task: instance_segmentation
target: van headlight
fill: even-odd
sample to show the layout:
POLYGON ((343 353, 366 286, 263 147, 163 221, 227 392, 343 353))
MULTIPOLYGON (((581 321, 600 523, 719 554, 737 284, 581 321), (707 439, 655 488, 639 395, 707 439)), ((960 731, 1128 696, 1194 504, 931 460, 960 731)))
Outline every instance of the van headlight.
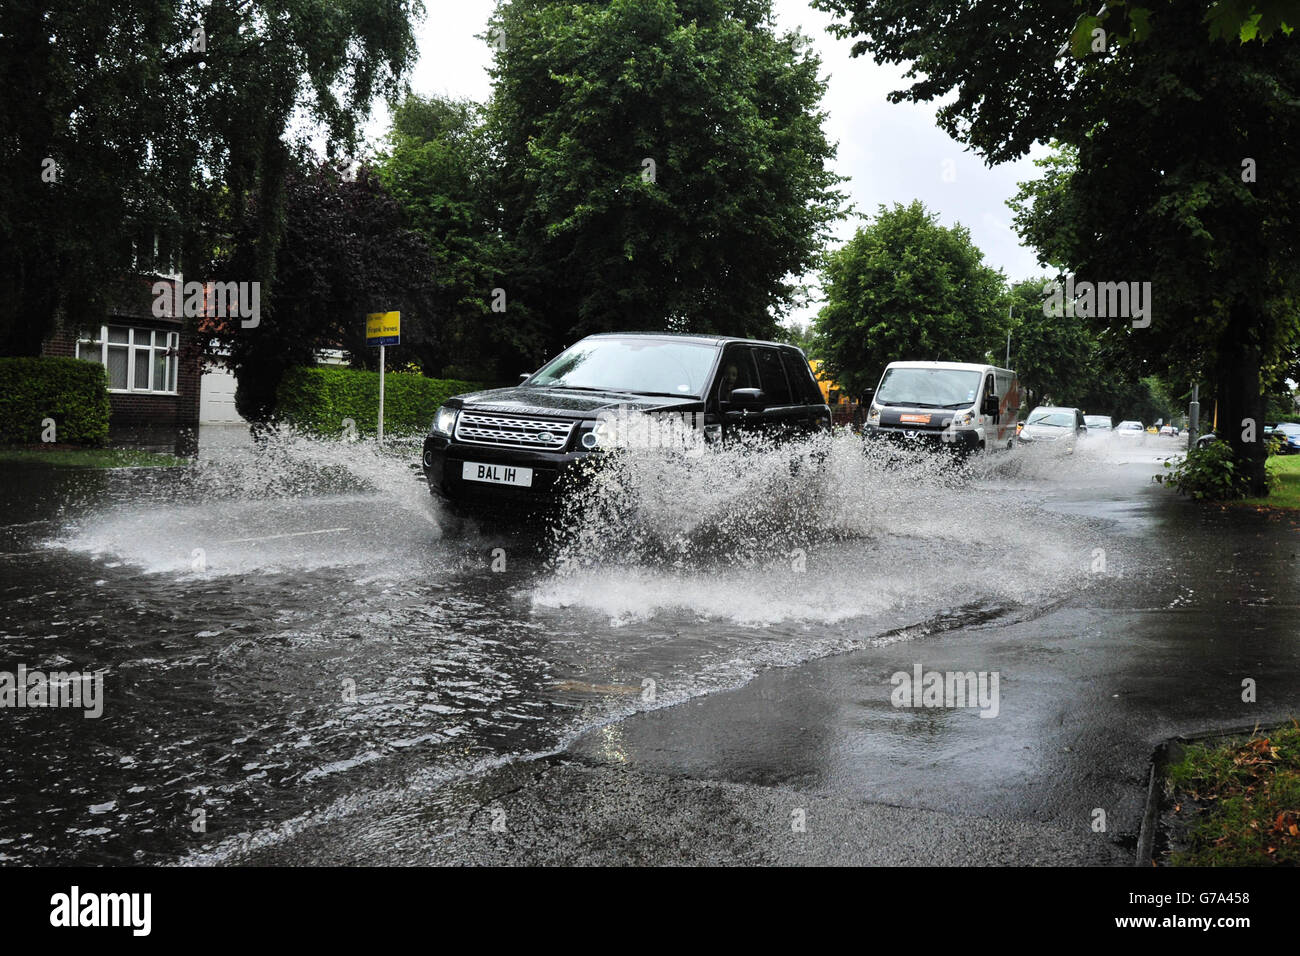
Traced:
POLYGON ((870 406, 867 420, 869 424, 879 424, 881 413, 881 407, 873 402, 870 406))
POLYGON ((967 411, 956 414, 951 421, 951 427, 957 428, 971 425, 974 421, 975 417, 973 411, 967 411))
POLYGON ((432 433, 448 436, 452 435, 459 409, 444 405, 437 410, 432 428, 432 433))

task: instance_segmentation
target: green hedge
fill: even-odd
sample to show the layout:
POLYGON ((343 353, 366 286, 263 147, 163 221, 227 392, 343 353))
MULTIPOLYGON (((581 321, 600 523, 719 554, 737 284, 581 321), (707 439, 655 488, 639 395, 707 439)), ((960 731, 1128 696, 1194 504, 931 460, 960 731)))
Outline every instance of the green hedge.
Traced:
POLYGON ((43 439, 43 420, 50 417, 56 424, 54 441, 61 444, 101 445, 107 440, 110 411, 107 376, 104 367, 97 363, 70 358, 38 357, 0 358, 0 444, 40 444, 43 439))
MULTIPOLYGON (((344 419, 352 418, 359 434, 374 434, 377 430, 379 376, 377 372, 327 366, 310 368, 292 368, 285 373, 277 390, 276 417, 300 430, 323 435, 341 435, 344 419)), ((385 434, 397 435, 427 432, 437 409, 449 396, 479 390, 483 385, 466 381, 434 379, 417 374, 389 372, 385 377, 385 434)))

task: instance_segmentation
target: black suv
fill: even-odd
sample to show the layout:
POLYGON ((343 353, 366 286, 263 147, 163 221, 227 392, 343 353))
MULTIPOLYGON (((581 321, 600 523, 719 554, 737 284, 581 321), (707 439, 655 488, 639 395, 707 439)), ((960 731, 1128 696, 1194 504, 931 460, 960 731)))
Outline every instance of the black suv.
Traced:
POLYGON ((630 418, 682 424, 709 443, 754 430, 781 437, 830 428, 831 415, 802 350, 783 344, 717 336, 663 333, 608 333, 585 337, 514 387, 488 390, 451 397, 438 411, 423 447, 423 469, 432 493, 454 503, 533 507, 553 500, 561 479, 575 462, 608 446, 603 437, 620 424, 626 434, 630 418))

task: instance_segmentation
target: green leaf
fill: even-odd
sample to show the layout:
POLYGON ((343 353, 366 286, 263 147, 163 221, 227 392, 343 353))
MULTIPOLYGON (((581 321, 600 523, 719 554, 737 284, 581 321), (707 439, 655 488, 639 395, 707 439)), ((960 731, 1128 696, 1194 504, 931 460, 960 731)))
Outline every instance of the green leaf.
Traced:
POLYGON ((1131 32, 1130 37, 1133 42, 1140 42, 1146 39, 1151 34, 1151 12, 1148 8, 1138 7, 1132 7, 1129 11, 1129 18, 1131 26, 1131 32))
POLYGON ((1093 31, 1101 26, 1101 21, 1096 15, 1085 15, 1079 19, 1072 32, 1070 42, 1071 53, 1075 58, 1080 59, 1086 58, 1092 51, 1093 31))

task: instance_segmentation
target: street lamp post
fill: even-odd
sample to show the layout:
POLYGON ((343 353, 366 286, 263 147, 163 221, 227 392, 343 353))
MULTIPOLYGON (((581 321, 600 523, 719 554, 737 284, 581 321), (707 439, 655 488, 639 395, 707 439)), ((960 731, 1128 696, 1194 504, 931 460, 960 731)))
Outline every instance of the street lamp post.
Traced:
POLYGON ((1198 436, 1199 428, 1199 413, 1200 409, 1199 396, 1199 383, 1193 383, 1192 388, 1191 401, 1189 407, 1189 448, 1194 447, 1198 436))

